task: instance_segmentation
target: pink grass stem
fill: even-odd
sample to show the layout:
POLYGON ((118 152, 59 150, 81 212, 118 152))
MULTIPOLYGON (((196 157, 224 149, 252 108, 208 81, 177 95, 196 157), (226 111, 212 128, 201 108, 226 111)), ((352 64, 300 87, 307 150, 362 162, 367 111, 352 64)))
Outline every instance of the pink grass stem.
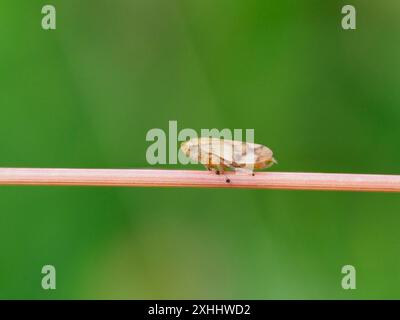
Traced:
POLYGON ((233 188, 266 189, 307 190, 329 190, 352 191, 387 192, 400 192, 400 175, 351 174, 327 173, 272 172, 257 172, 254 176, 231 173, 226 173, 231 182, 227 184, 225 176, 205 171, 183 170, 126 169, 58 169, 20 168, 0 168, 0 185, 26 185, 65 186, 116 186, 139 187, 189 187, 212 188, 233 188))

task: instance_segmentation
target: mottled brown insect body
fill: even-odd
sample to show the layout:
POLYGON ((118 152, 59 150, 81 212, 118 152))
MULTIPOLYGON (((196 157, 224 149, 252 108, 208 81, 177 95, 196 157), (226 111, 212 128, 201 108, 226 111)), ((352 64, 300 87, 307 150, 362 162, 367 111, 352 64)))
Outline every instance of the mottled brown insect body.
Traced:
POLYGON ((249 173, 253 173, 253 169, 260 169, 267 168, 277 162, 273 157, 273 151, 263 145, 231 140, 220 139, 216 138, 206 138, 194 138, 181 144, 181 149, 184 154, 194 160, 202 164, 209 170, 214 169, 217 173, 222 172, 228 168, 237 171, 241 171, 249 173))

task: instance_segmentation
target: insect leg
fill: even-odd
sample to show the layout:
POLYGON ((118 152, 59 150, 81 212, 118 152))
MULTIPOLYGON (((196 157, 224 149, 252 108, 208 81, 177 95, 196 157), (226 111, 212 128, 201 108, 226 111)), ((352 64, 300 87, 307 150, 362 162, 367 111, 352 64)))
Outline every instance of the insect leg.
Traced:
POLYGON ((208 171, 214 171, 216 175, 224 175, 226 183, 230 183, 231 182, 230 178, 225 175, 224 166, 220 165, 205 165, 208 171))
POLYGON ((230 183, 231 181, 229 177, 225 174, 224 167, 223 165, 219 165, 216 170, 216 174, 218 175, 222 174, 226 177, 225 178, 226 183, 230 183))

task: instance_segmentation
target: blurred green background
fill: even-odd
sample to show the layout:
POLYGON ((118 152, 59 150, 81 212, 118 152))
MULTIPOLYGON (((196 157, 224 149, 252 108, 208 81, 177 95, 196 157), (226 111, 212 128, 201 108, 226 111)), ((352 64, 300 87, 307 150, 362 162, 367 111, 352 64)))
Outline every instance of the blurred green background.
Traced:
MULTIPOLYGON (((360 173, 399 173, 400 101, 400 4, 399 0, 365 1, 169 0, 50 0, 0 0, 0 167, 146 168, 146 133, 153 128, 168 129, 168 120, 178 120, 178 128, 254 128, 256 141, 272 148, 280 164, 271 170, 360 173), (57 31, 44 31, 41 27, 41 7, 51 3, 57 8, 57 31), (341 7, 350 3, 357 8, 357 31, 344 31, 341 27, 341 7)), ((400 298, 400 197, 396 194, 250 190, 64 187, 3 187, 0 192, 0 298, 67 299, 96 298, 186 298, 307 299, 400 298), (55 265, 57 272, 57 290, 45 291, 41 288, 41 267, 46 264, 55 265), (357 289, 346 291, 341 288, 341 267, 348 263, 357 268, 357 289)), ((186 168, 181 165, 167 166, 161 168, 186 168)))

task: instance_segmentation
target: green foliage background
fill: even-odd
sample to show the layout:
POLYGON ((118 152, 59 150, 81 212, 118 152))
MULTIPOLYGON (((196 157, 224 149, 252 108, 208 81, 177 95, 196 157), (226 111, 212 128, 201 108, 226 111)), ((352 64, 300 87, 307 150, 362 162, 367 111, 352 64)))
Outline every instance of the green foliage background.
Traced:
MULTIPOLYGON (((351 0, 357 11, 357 31, 341 30, 341 8, 349 1, 185 0, 67 0, 1 0, 0 5, 0 167, 57 167, 136 168, 149 167, 145 159, 147 131, 152 128, 168 129, 168 120, 177 120, 179 128, 255 128, 256 141, 272 147, 280 163, 271 170, 290 171, 374 173, 399 173, 400 99, 400 2, 396 0, 372 1, 351 0), (49 2, 57 7, 57 31, 45 31, 40 28, 42 6, 49 2)), ((59 187, 3 187, 0 192, 0 298, 74 298, 254 298, 258 299, 305 298, 400 298, 400 198, 397 194, 285 191, 59 187), (41 267, 50 263, 57 268, 57 291, 41 290, 41 267), (341 290, 341 266, 352 263, 357 269, 357 290, 341 290)))

